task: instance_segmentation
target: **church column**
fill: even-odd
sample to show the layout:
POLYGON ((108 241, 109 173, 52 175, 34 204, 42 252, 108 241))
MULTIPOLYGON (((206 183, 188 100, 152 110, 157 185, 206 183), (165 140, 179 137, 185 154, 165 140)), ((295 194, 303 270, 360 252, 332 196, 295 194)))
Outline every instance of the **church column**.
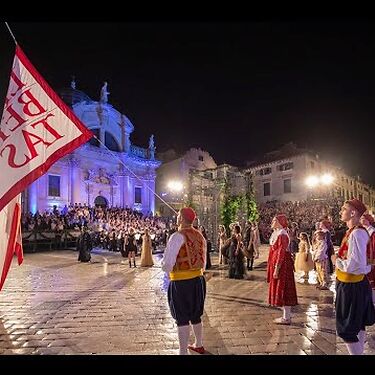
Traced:
POLYGON ((73 204, 81 202, 80 187, 81 183, 80 178, 80 174, 79 163, 77 159, 70 159, 70 203, 73 204))
POLYGON ((124 205, 130 207, 128 208, 133 208, 134 198, 134 190, 132 181, 129 175, 126 175, 124 179, 124 205))
POLYGON ((119 189, 120 201, 120 205, 123 209, 125 206, 125 176, 123 175, 119 175, 119 179, 118 177, 119 183, 119 189))
POLYGON ((153 193, 154 191, 155 193, 155 178, 154 176, 152 180, 149 180, 148 185, 151 190, 147 189, 149 197, 149 209, 154 215, 155 213, 155 199, 157 199, 153 193))
POLYGON ((149 193, 148 184, 148 180, 143 180, 142 183, 142 209, 143 213, 147 213, 150 211, 149 202, 149 193))
POLYGON ((38 203, 37 188, 38 180, 35 180, 28 188, 28 210, 33 214, 35 214, 38 209, 38 203))

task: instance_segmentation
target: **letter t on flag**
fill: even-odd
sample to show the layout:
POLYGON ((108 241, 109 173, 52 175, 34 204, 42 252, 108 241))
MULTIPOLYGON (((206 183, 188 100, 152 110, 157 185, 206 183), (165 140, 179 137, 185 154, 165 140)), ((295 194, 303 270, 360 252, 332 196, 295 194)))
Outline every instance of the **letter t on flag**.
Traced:
POLYGON ((10 76, 10 81, 0 125, 0 169, 1 173, 0 186, 0 272, 1 276, 0 285, 1 290, 10 266, 14 254, 18 255, 19 265, 23 260, 20 226, 21 209, 20 202, 20 195, 31 183, 43 175, 58 160, 89 140, 93 135, 49 86, 27 58, 19 46, 17 46, 10 76))

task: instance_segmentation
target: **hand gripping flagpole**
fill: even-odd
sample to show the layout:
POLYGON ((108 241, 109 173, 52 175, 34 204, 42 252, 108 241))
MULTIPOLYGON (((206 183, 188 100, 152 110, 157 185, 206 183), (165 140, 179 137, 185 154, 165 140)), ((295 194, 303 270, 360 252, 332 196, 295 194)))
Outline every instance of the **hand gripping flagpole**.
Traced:
POLYGON ((16 45, 18 44, 14 35, 7 22, 5 22, 5 24, 8 29, 8 30, 12 37, 16 45))

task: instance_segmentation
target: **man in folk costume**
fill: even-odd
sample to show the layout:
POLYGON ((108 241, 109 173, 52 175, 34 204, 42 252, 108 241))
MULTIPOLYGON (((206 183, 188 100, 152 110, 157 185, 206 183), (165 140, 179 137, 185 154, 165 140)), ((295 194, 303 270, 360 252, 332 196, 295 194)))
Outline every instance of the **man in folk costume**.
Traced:
POLYGON ((338 336, 343 339, 351 355, 358 355, 363 354, 366 335, 365 327, 375 324, 375 313, 370 285, 366 275, 371 271, 371 265, 368 265, 367 253, 367 249, 370 242, 369 235, 363 226, 360 225, 360 219, 366 210, 366 206, 362 202, 357 199, 346 200, 341 209, 341 220, 344 221, 349 229, 346 233, 343 239, 339 250, 337 256, 333 255, 331 260, 335 263, 336 269, 336 299, 335 303, 336 317, 336 328, 338 336))
POLYGON ((369 234, 371 243, 368 255, 368 258, 370 258, 370 262, 372 266, 371 270, 367 275, 367 277, 370 283, 372 290, 372 298, 374 305, 375 303, 375 229, 374 224, 375 226, 375 220, 373 216, 368 213, 366 213, 362 215, 361 219, 361 223, 365 228, 369 234))
POLYGON ((270 249, 267 268, 267 281, 269 284, 269 303, 270 305, 282 307, 283 312, 283 316, 274 320, 274 323, 289 325, 291 324, 291 306, 294 306, 298 304, 294 276, 294 268, 292 256, 289 250, 289 237, 286 230, 288 223, 286 216, 283 214, 278 214, 273 219, 271 225, 273 232, 270 239, 270 249))
POLYGON ((188 207, 180 209, 177 219, 177 223, 179 230, 172 235, 169 240, 165 251, 162 263, 162 269, 169 274, 170 282, 168 289, 168 301, 172 317, 176 320, 177 325, 180 350, 180 354, 188 354, 187 350, 189 349, 201 354, 205 352, 202 341, 203 336, 201 318, 203 314, 206 291, 206 283, 203 274, 206 263, 206 242, 201 232, 195 229, 192 225, 196 217, 195 211, 188 207), (188 346, 190 331, 190 322, 195 336, 195 345, 188 346))

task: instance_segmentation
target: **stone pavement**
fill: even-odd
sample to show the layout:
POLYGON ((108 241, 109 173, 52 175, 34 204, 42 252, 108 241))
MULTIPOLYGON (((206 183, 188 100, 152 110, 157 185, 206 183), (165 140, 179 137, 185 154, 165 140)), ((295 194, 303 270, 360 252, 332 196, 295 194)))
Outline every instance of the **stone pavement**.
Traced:
MULTIPOLYGON (((160 267, 161 255, 154 255, 156 265, 151 268, 129 268, 128 262, 119 255, 105 251, 94 251, 91 263, 84 264, 77 262, 77 252, 69 250, 25 254, 24 264, 19 267, 14 261, 3 290, 0 294, 0 354, 178 354, 178 344, 176 328, 169 312, 166 296, 168 282, 160 267)), ((268 289, 265 278, 267 246, 262 246, 260 259, 255 261, 255 269, 248 273, 248 280, 227 280, 225 268, 217 266, 217 257, 213 256, 213 269, 207 272, 207 294, 204 318, 204 344, 209 354, 347 354, 345 346, 335 335, 335 327, 332 291, 319 291, 313 285, 297 284, 297 291, 300 305, 294 308, 292 326, 276 326, 271 321, 281 314, 280 310, 270 307, 266 304, 268 289)), ((375 327, 370 328, 365 350, 366 354, 375 354, 375 327)))

